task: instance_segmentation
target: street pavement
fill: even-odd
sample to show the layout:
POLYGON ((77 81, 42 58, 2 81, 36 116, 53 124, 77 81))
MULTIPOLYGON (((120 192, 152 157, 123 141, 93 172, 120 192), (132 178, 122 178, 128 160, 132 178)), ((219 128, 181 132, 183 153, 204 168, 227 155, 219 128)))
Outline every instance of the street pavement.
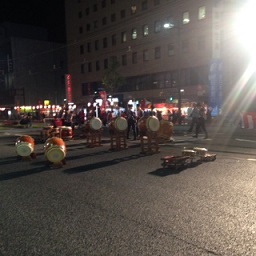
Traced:
POLYGON ((249 149, 247 145, 251 139, 251 155, 255 151, 253 132, 230 127, 212 126, 208 128, 210 137, 205 141, 202 134, 198 139, 192 138, 191 134, 186 134, 187 126, 174 127, 174 141, 161 144, 159 153, 151 155, 140 154, 139 141, 128 141, 128 150, 110 151, 108 131, 104 129, 103 146, 88 149, 85 139, 76 138, 66 142, 68 150, 67 155, 67 164, 60 168, 51 168, 46 165, 43 149, 43 142, 37 141, 36 148, 36 158, 29 161, 17 161, 14 143, 18 136, 26 133, 38 139, 41 127, 25 129, 2 129, 0 133, 1 152, 0 157, 0 256, 25 256, 29 255, 62 256, 106 255, 157 256, 204 256, 208 255, 231 256, 256 255, 256 228, 255 224, 256 200, 256 184, 255 161, 247 160, 254 157, 246 153, 249 149), (221 145, 216 161, 193 165, 189 168, 162 169, 160 157, 171 154, 179 154, 183 146, 190 145, 208 145, 215 150, 221 145), (229 133, 237 144, 231 147, 224 143, 229 133), (236 138, 247 140, 246 142, 235 141, 236 138))

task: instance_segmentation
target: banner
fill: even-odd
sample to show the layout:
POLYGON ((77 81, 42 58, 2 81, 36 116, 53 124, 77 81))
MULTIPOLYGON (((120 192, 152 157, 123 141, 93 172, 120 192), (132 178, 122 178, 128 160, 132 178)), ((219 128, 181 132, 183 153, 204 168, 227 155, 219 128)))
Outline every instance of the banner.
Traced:
POLYGON ((70 74, 66 74, 65 76, 65 80, 66 92, 67 103, 71 103, 73 102, 72 99, 72 85, 71 76, 70 74))

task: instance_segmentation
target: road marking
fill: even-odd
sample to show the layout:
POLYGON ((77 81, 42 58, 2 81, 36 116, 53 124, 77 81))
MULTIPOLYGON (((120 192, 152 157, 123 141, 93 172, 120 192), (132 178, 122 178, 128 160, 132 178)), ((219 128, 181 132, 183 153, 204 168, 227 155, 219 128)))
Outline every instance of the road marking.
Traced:
POLYGON ((235 139, 235 140, 243 142, 247 142, 256 143, 256 141, 254 140, 238 139, 239 138, 235 139))
POLYGON ((249 158, 249 159, 246 160, 250 161, 256 161, 256 159, 254 159, 249 158))

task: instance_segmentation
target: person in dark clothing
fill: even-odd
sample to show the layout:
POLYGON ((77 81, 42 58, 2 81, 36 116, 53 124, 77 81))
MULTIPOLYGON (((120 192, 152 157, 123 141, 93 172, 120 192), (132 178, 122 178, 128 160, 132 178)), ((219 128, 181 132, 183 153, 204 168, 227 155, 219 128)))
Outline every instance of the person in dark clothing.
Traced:
POLYGON ((193 137, 197 138, 198 136, 199 131, 200 129, 205 133, 205 137, 203 138, 207 139, 208 137, 208 133, 205 126, 206 112, 205 107, 199 104, 198 103, 199 112, 199 116, 196 127, 196 133, 193 137))
POLYGON ((133 137, 134 137, 133 140, 136 140, 136 128, 135 123, 136 125, 136 119, 135 114, 132 110, 132 105, 128 105, 127 118, 128 125, 127 134, 127 139, 129 139, 130 130, 132 127, 133 137))

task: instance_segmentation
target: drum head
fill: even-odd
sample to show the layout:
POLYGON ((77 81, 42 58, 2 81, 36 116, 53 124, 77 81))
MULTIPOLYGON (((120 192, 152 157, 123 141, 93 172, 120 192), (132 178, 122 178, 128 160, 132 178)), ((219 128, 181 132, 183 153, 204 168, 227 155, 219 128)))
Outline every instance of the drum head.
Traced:
POLYGON ((127 121, 126 119, 122 117, 118 117, 115 121, 115 126, 117 130, 121 131, 125 131, 127 129, 128 125, 127 121))
POLYGON ((151 116, 147 118, 147 128, 149 131, 156 132, 158 131, 160 127, 160 123, 157 117, 151 116))
POLYGON ((24 157, 32 155, 30 154, 33 153, 34 149, 32 145, 29 143, 23 142, 21 143, 16 145, 16 149, 18 154, 19 155, 23 157, 24 157))
POLYGON ((54 163, 58 163, 60 162, 65 158, 66 154, 64 149, 58 146, 52 146, 52 147, 48 149, 45 153, 46 157, 50 162, 54 163))
POLYGON ((102 125, 102 121, 98 118, 95 117, 95 118, 90 119, 89 124, 91 129, 93 130, 97 130, 101 129, 102 125))

